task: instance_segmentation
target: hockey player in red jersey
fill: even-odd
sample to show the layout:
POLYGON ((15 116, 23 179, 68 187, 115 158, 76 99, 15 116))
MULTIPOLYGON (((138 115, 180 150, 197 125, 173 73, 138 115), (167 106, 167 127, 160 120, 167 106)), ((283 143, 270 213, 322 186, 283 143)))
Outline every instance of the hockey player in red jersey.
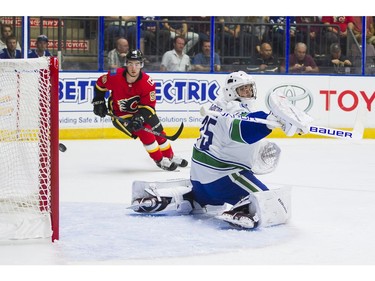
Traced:
POLYGON ((155 111, 156 99, 155 84, 150 76, 141 70, 144 64, 143 53, 138 50, 130 50, 126 56, 126 61, 125 66, 109 72, 99 77, 94 90, 95 94, 93 101, 94 109, 94 114, 104 118, 109 112, 124 119, 125 123, 117 119, 112 117, 112 123, 116 128, 134 139, 139 138, 151 158, 156 162, 157 166, 165 170, 172 171, 179 167, 185 167, 189 164, 185 159, 175 156, 172 147, 168 140, 160 136, 154 136, 156 135, 141 129, 148 128, 160 133, 164 133, 163 127, 155 111), (108 101, 108 108, 105 102, 105 93, 109 90, 111 91, 108 101))

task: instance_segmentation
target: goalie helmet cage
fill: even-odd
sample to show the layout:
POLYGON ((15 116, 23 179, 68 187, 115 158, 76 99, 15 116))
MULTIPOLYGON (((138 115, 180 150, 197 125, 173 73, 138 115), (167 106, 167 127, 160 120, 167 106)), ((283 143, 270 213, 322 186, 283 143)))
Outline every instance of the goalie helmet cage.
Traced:
POLYGON ((58 60, 54 57, 41 57, 33 59, 14 59, 0 60, 0 241, 6 241, 20 239, 49 238, 53 241, 59 238, 59 146, 58 71, 58 60))

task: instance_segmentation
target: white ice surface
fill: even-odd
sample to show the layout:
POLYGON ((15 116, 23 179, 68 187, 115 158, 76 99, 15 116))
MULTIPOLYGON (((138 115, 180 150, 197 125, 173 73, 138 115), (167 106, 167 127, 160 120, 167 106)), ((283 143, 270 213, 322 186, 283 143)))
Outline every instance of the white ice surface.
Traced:
MULTIPOLYGON (((338 140, 306 139, 273 139, 282 149, 281 159, 275 172, 258 177, 266 184, 292 187, 292 220, 286 225, 249 231, 232 230, 224 223, 207 216, 140 216, 125 208, 130 204, 132 181, 137 180, 156 181, 189 177, 189 166, 173 172, 162 171, 153 163, 138 140, 104 140, 62 141, 68 148, 65 153, 60 153, 60 240, 52 244, 49 240, 19 241, 0 244, 0 264, 5 265, 250 265, 375 265, 375 259, 375 174, 375 140, 363 140, 355 143, 338 140)), ((190 160, 194 139, 182 139, 172 142, 175 153, 190 160)), ((352 274, 359 280, 356 269, 352 274)), ((286 268, 275 267, 281 272, 286 268)))

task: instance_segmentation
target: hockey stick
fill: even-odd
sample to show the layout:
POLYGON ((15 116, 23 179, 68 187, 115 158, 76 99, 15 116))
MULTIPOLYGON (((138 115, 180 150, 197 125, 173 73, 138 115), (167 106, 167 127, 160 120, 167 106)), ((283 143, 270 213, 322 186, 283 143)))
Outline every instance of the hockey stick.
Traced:
MULTIPOLYGON (((313 125, 309 126, 309 133, 311 134, 342 139, 353 140, 357 140, 363 138, 364 127, 361 121, 363 113, 361 107, 359 112, 358 112, 355 124, 353 131, 349 131, 345 130, 329 128, 320 126, 315 126, 313 125)), ((227 112, 222 112, 214 111, 206 109, 203 105, 200 110, 200 114, 203 116, 208 115, 217 116, 221 116, 234 119, 238 119, 243 121, 266 124, 275 127, 282 127, 282 124, 279 122, 265 119, 243 116, 235 114, 231 114, 227 112)))
MULTIPOLYGON (((184 124, 182 121, 181 124, 179 128, 175 134, 170 136, 167 135, 161 132, 158 132, 148 128, 143 128, 141 129, 152 134, 156 136, 159 136, 172 141, 176 140, 181 134, 183 130, 184 126, 184 124)), ((107 115, 113 118, 114 118, 125 125, 126 127, 128 124, 128 122, 124 119, 113 114, 108 112, 107 115)))

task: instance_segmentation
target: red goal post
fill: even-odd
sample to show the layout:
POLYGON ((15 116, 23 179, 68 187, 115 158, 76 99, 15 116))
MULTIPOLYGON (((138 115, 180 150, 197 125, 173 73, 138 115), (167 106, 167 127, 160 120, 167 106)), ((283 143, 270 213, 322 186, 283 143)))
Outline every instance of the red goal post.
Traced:
POLYGON ((58 85, 59 81, 58 60, 54 57, 42 57, 34 59, 8 59, 0 60, 0 198, 0 241, 19 239, 46 238, 51 237, 53 241, 59 238, 59 108, 58 85))

